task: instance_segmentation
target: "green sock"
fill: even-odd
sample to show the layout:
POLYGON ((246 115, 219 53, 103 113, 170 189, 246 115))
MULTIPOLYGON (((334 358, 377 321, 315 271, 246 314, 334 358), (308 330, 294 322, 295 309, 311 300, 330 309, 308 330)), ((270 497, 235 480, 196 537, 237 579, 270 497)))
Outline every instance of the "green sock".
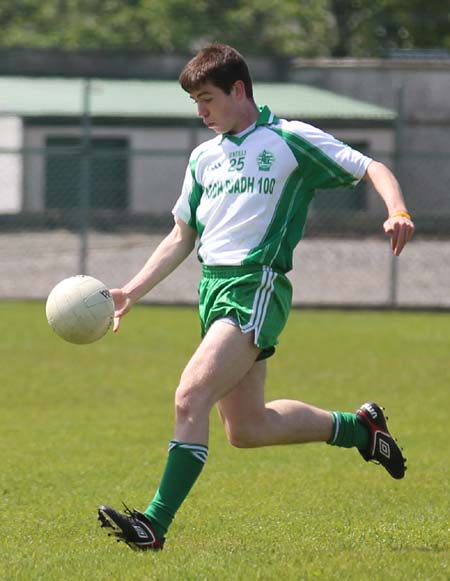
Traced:
POLYGON ((157 538, 163 539, 176 513, 197 479, 207 459, 208 446, 180 442, 173 439, 169 445, 169 453, 164 473, 159 487, 153 499, 145 512, 152 522, 157 538))
POLYGON ((349 448, 356 447, 359 449, 367 449, 369 444, 369 434, 368 430, 363 423, 358 420, 356 414, 336 411, 332 412, 333 422, 333 430, 331 438, 327 443, 336 446, 349 448))

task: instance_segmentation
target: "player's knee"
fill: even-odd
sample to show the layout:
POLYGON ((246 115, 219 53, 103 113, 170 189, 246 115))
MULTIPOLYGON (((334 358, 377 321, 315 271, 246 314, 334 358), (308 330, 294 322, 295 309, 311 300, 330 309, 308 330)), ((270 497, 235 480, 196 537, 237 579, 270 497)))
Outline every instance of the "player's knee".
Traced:
POLYGON ((193 397, 191 391, 182 385, 180 385, 177 389, 175 393, 175 408, 177 420, 182 420, 190 415, 191 415, 193 407, 193 397))
POLYGON ((177 421, 181 422, 188 421, 193 418, 202 413, 206 410, 207 404, 204 400, 200 387, 189 383, 181 383, 177 389, 175 395, 175 408, 177 421))

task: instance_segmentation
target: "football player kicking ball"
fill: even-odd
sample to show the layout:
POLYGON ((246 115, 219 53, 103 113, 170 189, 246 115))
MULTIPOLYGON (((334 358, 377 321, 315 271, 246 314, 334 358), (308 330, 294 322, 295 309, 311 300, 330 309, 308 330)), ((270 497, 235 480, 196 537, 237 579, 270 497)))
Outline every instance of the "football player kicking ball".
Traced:
POLYGON ((202 265, 202 276, 199 288, 199 309, 203 339, 184 370, 175 393, 176 422, 165 469, 156 494, 144 512, 126 509, 124 514, 106 505, 99 506, 99 520, 107 532, 135 549, 162 550, 168 529, 177 511, 202 471, 208 455, 209 416, 212 408, 217 407, 230 443, 243 448, 312 442, 324 442, 336 446, 357 448, 364 460, 380 463, 394 479, 402 479, 405 472, 405 459, 388 429, 382 408, 374 403, 365 403, 354 413, 330 412, 293 399, 265 402, 264 391, 267 358, 274 353, 278 337, 286 323, 291 303, 291 286, 285 274, 292 268, 292 253, 302 236, 309 205, 317 188, 330 188, 353 185, 365 178, 384 200, 388 215, 383 228, 391 238, 392 251, 397 257, 413 234, 414 228, 397 181, 389 169, 316 128, 302 122, 279 119, 266 107, 257 107, 253 98, 251 78, 246 63, 237 51, 227 45, 211 45, 201 50, 185 67, 180 76, 180 84, 193 100, 205 125, 217 133, 216 137, 194 149, 188 165, 181 194, 173 210, 175 225, 138 274, 122 288, 111 290, 115 303, 114 331, 118 330, 121 319, 137 301, 168 275, 191 253, 198 237, 198 255, 202 265))

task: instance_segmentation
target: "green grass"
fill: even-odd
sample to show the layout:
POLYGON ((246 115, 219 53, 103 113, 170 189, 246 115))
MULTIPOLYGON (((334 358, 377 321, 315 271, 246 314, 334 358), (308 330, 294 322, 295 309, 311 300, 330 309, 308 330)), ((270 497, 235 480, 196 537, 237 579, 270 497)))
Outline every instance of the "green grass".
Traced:
POLYGON ((46 325, 43 304, 0 302, 0 456, 2 460, 0 475, 0 579, 193 580, 313 579, 448 579, 449 456, 450 314, 307 311, 293 312, 276 356, 269 361, 268 397, 295 397, 329 409, 353 410, 365 400, 375 399, 387 407, 391 427, 404 447, 409 467, 405 480, 393 481, 382 468, 363 462, 356 450, 342 450, 319 444, 239 451, 228 445, 215 413, 213 417, 209 457, 205 470, 174 522, 163 553, 137 554, 107 538, 96 523, 96 507, 100 502, 120 506, 122 501, 142 509, 152 496, 165 463, 167 442, 172 437, 173 391, 182 368, 198 339, 198 324, 194 309, 137 307, 126 319, 119 334, 85 347, 69 345, 52 334, 46 325))

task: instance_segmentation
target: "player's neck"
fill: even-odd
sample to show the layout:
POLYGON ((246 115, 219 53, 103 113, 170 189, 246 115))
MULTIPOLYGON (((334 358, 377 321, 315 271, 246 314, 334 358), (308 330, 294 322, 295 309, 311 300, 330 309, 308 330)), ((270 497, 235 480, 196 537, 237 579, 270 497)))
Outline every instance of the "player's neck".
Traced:
POLYGON ((248 128, 255 124, 259 114, 259 112, 253 100, 247 99, 243 105, 242 110, 240 113, 236 123, 232 130, 228 133, 233 134, 242 133, 248 128))

